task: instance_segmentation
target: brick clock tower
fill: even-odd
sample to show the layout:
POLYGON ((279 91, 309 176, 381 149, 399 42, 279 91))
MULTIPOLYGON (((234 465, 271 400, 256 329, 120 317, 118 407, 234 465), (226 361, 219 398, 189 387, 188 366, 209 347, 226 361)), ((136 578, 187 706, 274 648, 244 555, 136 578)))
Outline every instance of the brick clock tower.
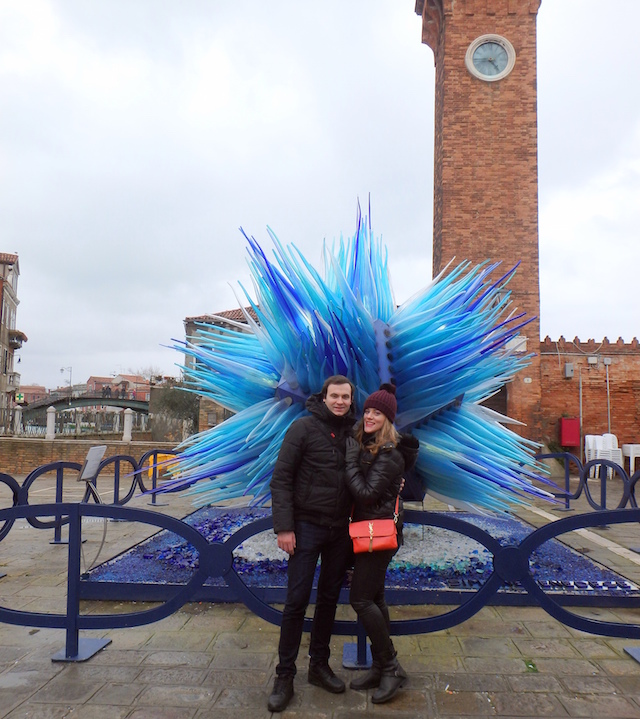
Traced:
MULTIPOLYGON (((520 261, 519 269, 509 285, 513 308, 539 318, 537 151, 536 18, 540 0, 416 0, 416 12, 422 16, 422 41, 433 49, 436 69, 433 265, 434 277, 453 257, 478 263, 488 259, 502 261, 501 270, 506 271, 520 261)), ((526 437, 540 440, 540 332, 538 318, 520 332, 526 339, 526 351, 537 353, 530 367, 519 373, 489 405, 527 424, 518 431, 526 437)))

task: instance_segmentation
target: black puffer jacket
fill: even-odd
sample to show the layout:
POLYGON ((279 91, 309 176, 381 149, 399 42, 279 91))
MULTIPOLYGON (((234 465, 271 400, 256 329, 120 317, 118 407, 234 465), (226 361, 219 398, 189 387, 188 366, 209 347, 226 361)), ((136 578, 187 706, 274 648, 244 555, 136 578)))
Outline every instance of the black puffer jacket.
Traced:
POLYGON ((311 414, 295 421, 285 435, 271 479, 272 509, 274 532, 295 531, 295 520, 301 520, 324 526, 347 525, 350 508, 350 498, 344 482, 346 438, 350 435, 354 422, 353 406, 346 415, 338 417, 327 408, 320 394, 314 394, 307 400, 306 407, 311 414))
MULTIPOLYGON (((397 447, 390 443, 382 446, 377 455, 373 455, 366 446, 362 447, 354 440, 350 440, 346 456, 346 481, 355 506, 353 517, 354 521, 378 518, 388 518, 393 516, 396 502, 404 471, 412 468, 418 456, 418 440, 410 434, 403 434, 397 447)), ((400 533, 402 525, 402 499, 399 503, 400 520, 397 526, 400 533)))

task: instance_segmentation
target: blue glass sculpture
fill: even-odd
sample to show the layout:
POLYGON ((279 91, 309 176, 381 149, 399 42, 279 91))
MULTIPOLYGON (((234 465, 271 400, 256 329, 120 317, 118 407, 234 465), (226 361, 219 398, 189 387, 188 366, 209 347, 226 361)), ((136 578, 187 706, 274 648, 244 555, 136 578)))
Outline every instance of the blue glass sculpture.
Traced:
POLYGON ((517 435, 505 425, 506 418, 480 405, 530 362, 530 355, 515 354, 508 347, 528 320, 521 314, 509 313, 510 300, 507 286, 516 268, 493 280, 498 264, 486 263, 473 268, 466 262, 435 278, 426 288, 397 308, 388 273, 386 248, 373 236, 370 224, 359 213, 355 235, 331 248, 324 247, 324 272, 322 276, 293 245, 283 246, 269 228, 274 251, 271 261, 254 238, 246 236, 255 299, 242 287, 248 305, 253 312, 243 310, 247 324, 220 318, 221 326, 203 322, 186 342, 176 342, 175 348, 194 360, 182 368, 188 389, 211 399, 235 413, 230 419, 185 441, 164 492, 188 488, 198 506, 241 497, 256 507, 270 499, 269 481, 283 437, 291 423, 306 412, 304 404, 309 395, 320 390, 326 377, 343 373, 355 383, 357 406, 384 381, 395 380, 399 409, 396 421, 399 431, 412 431, 420 442, 420 455, 415 472, 423 490, 451 504, 502 511, 525 501, 527 495, 551 497, 540 485, 545 469, 534 460, 536 444, 517 435))

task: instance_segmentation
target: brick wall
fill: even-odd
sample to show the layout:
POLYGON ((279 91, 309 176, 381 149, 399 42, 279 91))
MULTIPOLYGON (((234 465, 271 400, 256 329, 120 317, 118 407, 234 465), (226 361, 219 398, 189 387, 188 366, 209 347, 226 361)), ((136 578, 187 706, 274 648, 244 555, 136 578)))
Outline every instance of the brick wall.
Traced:
POLYGON ((119 441, 98 441, 58 439, 50 440, 34 438, 0 437, 0 472, 13 476, 26 475, 36 468, 45 464, 57 461, 83 462, 90 447, 98 445, 107 444, 106 457, 117 455, 131 455, 138 461, 145 452, 155 448, 172 449, 175 445, 170 443, 144 442, 134 441, 130 443, 119 441))
MULTIPOLYGON (((536 23, 539 0, 428 0, 423 6, 423 38, 434 50, 436 70, 433 268, 435 276, 455 255, 457 261, 469 260, 476 264, 489 260, 502 262, 499 272, 505 272, 520 262, 519 270, 509 285, 513 308, 535 318, 539 316, 537 150, 536 23), (464 64, 467 47, 483 34, 496 34, 509 39, 516 52, 515 66, 508 76, 497 82, 486 82, 473 76, 464 64), (442 14, 434 12, 441 6, 442 14)), ((541 428, 541 395, 539 362, 536 358, 530 368, 516 377, 507 390, 508 413, 528 425, 520 431, 534 439, 539 439, 541 428)), ((536 318, 522 333, 528 338, 527 351, 538 352, 539 323, 536 318)))
POLYGON ((611 419, 611 432, 617 436, 619 443, 640 443, 640 345, 637 339, 627 344, 621 339, 614 343, 605 338, 602 342, 589 341, 581 342, 577 337, 570 341, 563 338, 553 342, 548 336, 540 345, 542 404, 542 435, 545 440, 558 441, 558 419, 563 416, 580 417, 580 385, 582 385, 582 420, 583 434, 601 434, 608 431, 607 389, 607 366, 609 381, 609 403, 611 419), (565 367, 568 363, 573 366, 573 378, 565 378, 565 367))

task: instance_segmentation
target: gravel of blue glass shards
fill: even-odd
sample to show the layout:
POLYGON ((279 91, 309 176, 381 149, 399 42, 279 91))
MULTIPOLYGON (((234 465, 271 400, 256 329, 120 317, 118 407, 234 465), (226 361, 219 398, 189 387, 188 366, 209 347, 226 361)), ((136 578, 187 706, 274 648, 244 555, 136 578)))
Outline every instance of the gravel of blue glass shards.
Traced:
MULTIPOLYGON (((405 543, 390 565, 387 574, 387 587, 402 589, 478 589, 493 570, 492 555, 483 545, 459 533, 428 526, 406 525, 404 531, 405 543)), ((193 546, 173 532, 161 531, 128 551, 90 571, 88 581, 163 584, 185 584, 199 566, 199 554, 193 546)), ((530 565, 533 576, 545 590, 607 592, 615 586, 616 593, 634 592, 633 584, 626 590, 623 578, 554 539, 548 541, 532 555, 530 565)), ((251 537, 234 551, 234 568, 249 587, 286 587, 286 555, 278 548, 273 534, 270 530, 251 537)), ((196 511, 183 520, 196 529, 210 542, 223 542, 239 529, 249 523, 269 515, 269 509, 225 508, 206 507, 196 511)), ((503 545, 515 545, 534 530, 517 519, 460 513, 446 513, 480 527, 503 545)), ((225 581, 220 578, 210 578, 205 584, 222 587, 225 581)))

